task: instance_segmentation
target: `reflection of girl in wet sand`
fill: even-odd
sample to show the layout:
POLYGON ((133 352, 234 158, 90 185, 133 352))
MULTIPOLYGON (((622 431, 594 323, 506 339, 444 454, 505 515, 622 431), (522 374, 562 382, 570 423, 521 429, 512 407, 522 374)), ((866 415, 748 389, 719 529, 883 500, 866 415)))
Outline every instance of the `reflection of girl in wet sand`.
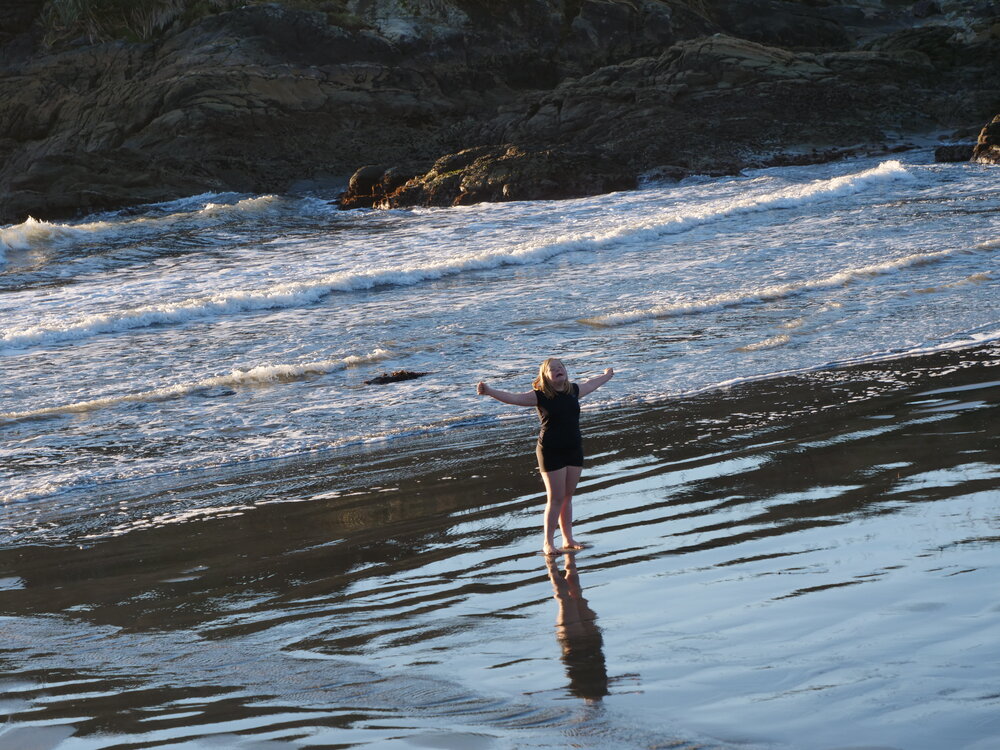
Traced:
POLYGON ((579 400, 610 380, 614 374, 611 368, 605 370, 604 374, 580 384, 570 382, 565 366, 558 359, 548 358, 541 364, 538 377, 533 381, 533 392, 511 393, 495 389, 480 381, 477 392, 511 405, 537 407, 541 423, 536 454, 547 492, 547 502, 543 525, 544 537, 543 552, 548 555, 557 554, 553 542, 557 524, 562 532, 562 550, 577 550, 583 547, 575 541, 572 532, 572 497, 582 471, 583 457, 582 440, 579 425, 579 400))
POLYGON ((583 596, 573 555, 565 555, 565 574, 560 573, 554 557, 547 557, 548 571, 559 607, 556 627, 558 639, 562 647, 563 659, 570 682, 569 689, 574 695, 592 701, 598 701, 609 694, 602 635, 596 623, 596 616, 583 596))

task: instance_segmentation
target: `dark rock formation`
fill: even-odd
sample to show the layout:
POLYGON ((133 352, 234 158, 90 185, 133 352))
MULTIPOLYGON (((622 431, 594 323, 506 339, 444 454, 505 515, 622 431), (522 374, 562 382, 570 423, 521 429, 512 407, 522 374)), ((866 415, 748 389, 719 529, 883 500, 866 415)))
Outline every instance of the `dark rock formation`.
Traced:
POLYGON ((913 14, 915 18, 925 18, 941 14, 941 7, 933 0, 918 0, 913 6, 913 14))
POLYGON ((59 216, 212 190, 281 191, 290 181, 317 173, 347 174, 355 167, 359 153, 396 158, 401 151, 427 150, 430 158, 452 145, 436 136, 433 125, 456 115, 456 108, 415 72, 396 66, 400 53, 378 36, 330 27, 321 15, 262 5, 214 16, 157 44, 108 43, 58 51, 11 66, 0 80, 0 192, 4 193, 0 221, 18 221, 26 215, 59 216))
POLYGON ((719 4, 713 16, 728 34, 763 44, 791 49, 807 50, 846 49, 851 45, 851 38, 843 22, 848 20, 860 23, 864 21, 864 14, 861 9, 832 5, 826 7, 797 2, 787 2, 783 0, 743 0, 739 2, 719 4))
POLYGON ((396 170, 373 167, 362 168, 352 178, 350 187, 340 201, 341 208, 359 207, 396 208, 419 205, 428 206, 467 205, 482 202, 572 198, 635 188, 637 183, 635 172, 597 153, 565 150, 524 150, 514 145, 473 147, 439 159, 430 170, 401 184, 396 182, 401 176, 396 170))
POLYGON ((49 50, 23 28, 37 15, 39 3, 19 0, 19 6, 0 9, 0 30, 10 28, 26 53, 3 61, 0 84, 0 223, 21 221, 28 215, 51 218, 211 190, 281 191, 294 181, 323 175, 347 177, 362 163, 402 164, 422 160, 426 163, 466 145, 467 126, 493 113, 499 101, 517 99, 520 89, 543 87, 601 64, 661 50, 675 40, 678 27, 698 34, 709 23, 687 10, 675 14, 659 0, 579 0, 569 3, 533 0, 506 3, 454 0, 431 4, 387 1, 357 3, 359 16, 345 23, 345 14, 303 11, 278 5, 250 5, 174 27, 152 42, 73 43, 49 50), (99 165, 93 185, 83 178, 99 165))
POLYGON ((976 144, 963 144, 949 144, 940 146, 935 149, 935 162, 942 163, 969 162, 972 158, 973 152, 976 144))
POLYGON ((388 196, 397 190, 417 175, 417 170, 375 165, 368 165, 358 169, 350 178, 347 189, 338 200, 339 207, 343 209, 380 207, 387 202, 388 196))
POLYGON ((390 374, 384 373, 369 380, 364 381, 366 385, 385 384, 414 379, 430 374, 426 372, 416 372, 405 370, 398 370, 390 374))
MULTIPOLYGON (((552 91, 535 94, 507 107, 480 131, 480 140, 565 146, 583 144, 615 156, 621 164, 640 171, 665 163, 698 172, 717 173, 763 163, 785 150, 832 150, 859 143, 875 144, 885 140, 887 132, 911 132, 931 129, 943 118, 945 105, 933 84, 938 75, 931 64, 905 56, 871 51, 797 53, 721 35, 677 44, 659 56, 643 58, 599 69, 588 76, 567 81, 552 91)), ((984 107, 985 93, 975 106, 984 107)))
POLYGON ((1000 115, 996 115, 990 123, 983 127, 972 155, 972 161, 988 164, 1000 164, 1000 115))
POLYGON ((0 13, 0 224, 23 221, 27 215, 49 219, 209 191, 282 192, 296 182, 354 183, 342 205, 447 205, 474 201, 563 197, 619 188, 649 170, 720 173, 770 161, 840 153, 859 144, 879 144, 905 134, 978 124, 995 114, 1000 55, 998 19, 942 2, 931 27, 915 20, 909 6, 888 2, 860 5, 762 0, 332 0, 309 10, 255 2, 218 14, 219 3, 186 3, 209 15, 181 15, 146 41, 90 41, 85 34, 48 47, 42 0, 10 0, 0 13), (434 163, 447 153, 467 160, 469 146, 483 147, 463 166, 434 163), (391 169, 356 171, 364 165, 397 165, 391 169))
POLYGON ((45 0, 5 0, 4 7, 0 14, 0 42, 5 42, 17 35, 28 31, 39 15, 45 0))

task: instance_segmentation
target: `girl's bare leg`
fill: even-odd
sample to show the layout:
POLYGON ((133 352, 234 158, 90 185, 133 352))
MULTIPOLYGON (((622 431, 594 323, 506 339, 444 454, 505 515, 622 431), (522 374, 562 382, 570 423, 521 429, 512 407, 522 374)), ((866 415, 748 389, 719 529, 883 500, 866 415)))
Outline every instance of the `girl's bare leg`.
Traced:
POLYGON ((546 489, 547 501, 543 521, 543 553, 547 555, 557 554, 553 543, 553 539, 557 526, 561 526, 561 515, 563 507, 563 501, 566 495, 567 469, 563 468, 552 472, 541 472, 546 489))
POLYGON ((563 499, 559 517, 559 525, 562 535, 562 543, 563 549, 582 549, 582 545, 578 544, 573 537, 572 528, 573 515, 572 506, 572 498, 583 468, 570 466, 565 469, 566 473, 563 499))

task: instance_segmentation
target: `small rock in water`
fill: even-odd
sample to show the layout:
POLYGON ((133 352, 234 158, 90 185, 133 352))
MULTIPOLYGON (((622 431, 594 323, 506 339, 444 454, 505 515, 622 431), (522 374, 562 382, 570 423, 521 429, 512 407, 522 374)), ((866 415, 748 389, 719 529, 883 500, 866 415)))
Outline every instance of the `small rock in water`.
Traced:
POLYGON ((204 398, 214 398, 225 397, 235 395, 235 390, 222 386, 210 387, 195 391, 193 395, 204 398))
POLYGON ((975 144, 949 144, 938 146, 935 150, 935 162, 940 163, 967 162, 971 160, 975 146, 975 144))
POLYGON ((390 374, 384 373, 370 380, 364 381, 366 385, 381 384, 396 382, 418 378, 430 374, 426 372, 416 372, 405 370, 398 370, 390 374))
POLYGON ((1000 115, 998 115, 982 129, 972 155, 972 160, 980 163, 993 164, 1000 164, 1000 115))

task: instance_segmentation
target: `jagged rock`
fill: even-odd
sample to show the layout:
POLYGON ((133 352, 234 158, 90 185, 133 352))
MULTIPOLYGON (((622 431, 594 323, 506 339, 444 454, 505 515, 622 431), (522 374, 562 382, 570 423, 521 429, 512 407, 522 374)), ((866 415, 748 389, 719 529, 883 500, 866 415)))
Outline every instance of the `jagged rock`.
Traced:
POLYGON ((691 175, 690 171, 684 168, 673 165, 656 165, 658 166, 646 170, 638 176, 641 182, 677 182, 691 175))
POLYGON ((873 40, 865 45, 865 49, 891 54, 908 55, 912 59, 943 68, 954 66, 961 45, 954 40, 960 29, 943 25, 936 25, 901 30, 882 38, 873 40))
POLYGON ((347 190, 335 201, 341 209, 368 208, 385 205, 389 195, 417 176, 420 171, 413 168, 387 167, 380 165, 370 165, 359 168, 350 178, 347 190))
MULTIPOLYGON (((520 90, 554 85, 565 76, 582 74, 597 65, 663 50, 681 33, 699 33, 712 26, 681 0, 675 12, 658 0, 579 0, 567 4, 553 0, 520 0, 516 3, 484 3, 477 0, 374 0, 346 5, 343 12, 254 4, 173 26, 151 42, 75 42, 50 50, 38 45, 39 31, 28 45, 7 44, 0 60, 0 223, 23 221, 24 217, 59 218, 94 209, 173 197, 180 190, 199 192, 221 189, 279 192, 300 179, 346 178, 359 164, 425 162, 467 146, 468 125, 491 115, 499 102, 518 99, 520 90), (113 163, 124 155, 119 173, 135 168, 163 182, 158 196, 155 183, 134 192, 115 185, 113 163), (100 161, 108 178, 81 190, 82 173, 75 166, 100 161), (22 179, 38 162, 68 164, 66 176, 56 169, 35 170, 29 185, 22 179), (75 205, 73 195, 84 195, 86 200, 75 205)), ((1 34, 14 33, 25 39, 42 3, 16 0, 16 6, 0 11, 1 34)))
POLYGON ((364 381, 365 385, 384 384, 414 379, 430 374, 426 372, 416 372, 405 370, 399 370, 391 373, 384 373, 369 380, 364 381))
POLYGON ((938 3, 933 0, 917 0, 913 6, 913 14, 915 18, 921 19, 936 15, 940 15, 942 11, 938 3))
POLYGON ((864 13, 861 9, 832 5, 824 5, 778 0, 742 0, 738 2, 716 4, 713 16, 727 34, 770 46, 778 46, 791 49, 847 49, 852 41, 843 22, 864 23, 864 13))
POLYGON ((280 192, 292 181, 316 174, 347 175, 356 165, 357 153, 368 153, 372 160, 425 150, 428 160, 450 147, 450 141, 436 137, 434 127, 460 115, 460 109, 412 70, 396 66, 400 52, 368 32, 350 32, 327 25, 322 15, 272 6, 251 6, 209 18, 154 45, 112 42, 62 50, 9 67, 0 78, 0 164, 0 222, 72 215, 79 212, 220 189, 260 192, 280 192), (126 188, 131 171, 154 177, 139 190, 126 188), (92 185, 80 188, 92 163, 102 164, 92 185), (84 195, 87 199, 75 204, 72 195, 84 195), (38 166, 66 164, 66 170, 38 166))
POLYGON ((525 150, 513 145, 476 147, 443 157, 426 173, 410 180, 375 205, 380 208, 398 208, 410 206, 442 206, 469 205, 482 202, 572 198, 636 188, 636 174, 620 164, 597 153, 554 149, 525 150))
MULTIPOLYGON (((928 129, 946 120, 954 99, 941 96, 933 86, 940 75, 935 63, 952 48, 952 30, 893 36, 882 45, 888 48, 824 53, 795 52, 722 35, 679 43, 661 54, 601 68, 586 76, 566 81, 551 91, 535 93, 502 108, 496 117, 477 132, 480 140, 522 145, 468 149, 439 160, 431 170, 369 205, 380 207, 465 205, 473 202, 569 197, 631 187, 634 177, 658 165, 671 165, 674 175, 734 173, 748 166, 808 164, 858 153, 857 144, 882 144, 889 133, 928 129)), ((990 96, 986 88, 979 93, 978 107, 990 96)))
POLYGON ((967 162, 971 160, 975 144, 966 144, 950 144, 939 146, 934 150, 935 162, 944 163, 967 162))
POLYGON ((996 115, 990 123, 983 127, 972 155, 972 161, 987 164, 1000 164, 1000 115, 996 115))
POLYGON ((588 76, 566 81, 551 92, 541 92, 505 108, 479 132, 481 140, 567 147, 581 143, 598 152, 614 155, 620 164, 638 173, 658 164, 670 164, 692 172, 718 174, 768 162, 780 151, 835 153, 856 143, 884 143, 886 131, 927 130, 947 114, 932 85, 937 73, 932 66, 892 54, 869 51, 823 53, 795 52, 719 35, 681 43, 661 54, 599 69, 588 76))

